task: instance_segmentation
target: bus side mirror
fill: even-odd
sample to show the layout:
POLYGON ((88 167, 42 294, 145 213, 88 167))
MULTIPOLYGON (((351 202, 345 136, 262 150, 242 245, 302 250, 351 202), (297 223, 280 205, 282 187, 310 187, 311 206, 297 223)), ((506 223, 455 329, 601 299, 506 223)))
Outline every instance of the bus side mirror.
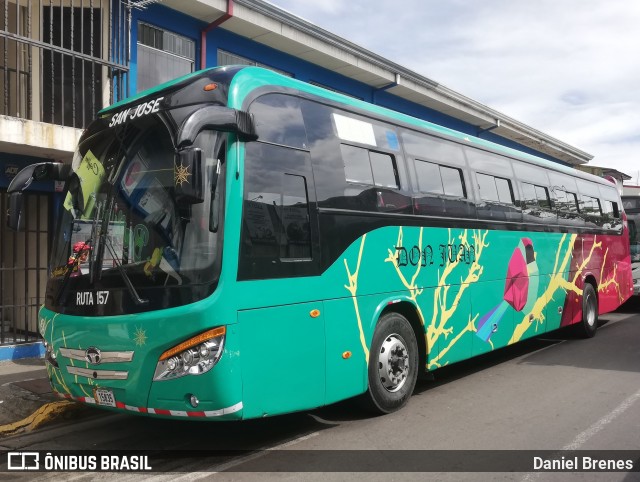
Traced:
POLYGON ((67 180, 70 175, 72 170, 70 165, 56 162, 44 162, 29 165, 22 169, 12 180, 7 190, 8 193, 25 190, 33 181, 53 181, 51 180, 63 181, 67 180))
POLYGON ((24 220, 22 213, 23 201, 24 197, 23 193, 18 191, 19 192, 13 192, 9 194, 9 208, 7 214, 7 224, 8 228, 14 231, 22 231, 24 228, 24 220))
POLYGON ((71 166, 65 164, 53 162, 40 163, 32 164, 22 169, 12 180, 7 190, 9 197, 9 207, 7 215, 7 225, 10 229, 18 231, 23 229, 24 225, 24 220, 22 215, 23 201, 23 196, 22 192, 34 181, 66 180, 69 176, 71 172, 71 166))
POLYGON ((204 202, 204 180, 202 162, 202 149, 189 147, 178 151, 175 159, 174 172, 174 178, 176 198, 179 202, 184 202, 190 204, 196 204, 204 202))

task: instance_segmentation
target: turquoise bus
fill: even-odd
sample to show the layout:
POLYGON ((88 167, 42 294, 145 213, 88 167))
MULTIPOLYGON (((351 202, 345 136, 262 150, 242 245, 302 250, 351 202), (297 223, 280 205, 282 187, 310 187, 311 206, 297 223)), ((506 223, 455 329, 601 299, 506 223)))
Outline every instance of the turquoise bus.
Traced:
POLYGON ((255 67, 223 67, 196 72, 103 109, 82 136, 71 166, 44 162, 24 169, 11 184, 9 225, 20 228, 22 192, 34 178, 66 180, 51 254, 50 277, 39 321, 52 389, 62 397, 130 413, 215 420, 248 419, 314 408, 356 396, 375 413, 391 413, 407 403, 419 375, 571 324, 587 338, 596 334, 598 315, 619 307, 632 293, 628 231, 617 188, 604 179, 255 67))

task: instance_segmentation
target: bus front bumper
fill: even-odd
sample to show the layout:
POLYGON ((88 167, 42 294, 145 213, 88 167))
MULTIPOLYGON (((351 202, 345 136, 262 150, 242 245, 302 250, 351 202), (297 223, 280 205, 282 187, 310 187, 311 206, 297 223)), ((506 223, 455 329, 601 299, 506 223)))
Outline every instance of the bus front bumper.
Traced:
MULTIPOLYGON (((216 364, 207 372, 197 375, 186 375, 172 379, 158 380, 154 376, 160 355, 189 336, 176 333, 175 318, 160 318, 149 320, 127 317, 86 318, 52 313, 44 308, 40 311, 40 330, 45 341, 47 369, 53 392, 62 398, 92 405, 109 410, 166 418, 176 417, 203 420, 237 420, 243 418, 242 384, 237 358, 237 337, 233 326, 228 327, 222 355, 216 364)), ((192 312, 190 321, 195 325, 190 334, 206 330, 205 324, 200 329, 200 314, 192 312)), ((182 333, 186 324, 181 323, 182 333)))

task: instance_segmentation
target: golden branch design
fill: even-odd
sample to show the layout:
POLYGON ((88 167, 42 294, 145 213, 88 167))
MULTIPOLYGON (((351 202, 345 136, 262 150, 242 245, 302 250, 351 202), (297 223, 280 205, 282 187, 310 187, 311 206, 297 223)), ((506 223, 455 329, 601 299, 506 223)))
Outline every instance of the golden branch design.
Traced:
POLYGON ((349 284, 344 286, 351 294, 357 319, 361 342, 367 364, 369 360, 369 350, 366 343, 357 297, 358 282, 358 278, 362 257, 366 237, 366 233, 361 239, 361 241, 355 271, 351 273, 346 257, 344 260, 346 270, 349 284))
MULTIPOLYGON (((446 327, 458 306, 460 300, 471 283, 478 281, 483 271, 483 266, 479 263, 483 250, 490 245, 486 241, 488 230, 482 232, 473 230, 473 236, 475 248, 475 257, 465 277, 459 279, 460 287, 452 302, 448 303, 448 296, 451 283, 447 279, 457 265, 453 263, 447 264, 439 277, 437 287, 434 294, 432 321, 427 329, 427 349, 434 347, 438 339, 444 335, 446 340, 453 331, 453 327, 446 327)), ((475 331, 475 325, 468 323, 465 329, 452 340, 447 347, 443 349, 439 355, 433 359, 430 365, 439 366, 438 362, 459 340, 463 334, 469 331, 475 331)), ((458 237, 462 245, 468 245, 468 231, 464 230, 458 237)), ((451 237, 451 230, 449 230, 449 242, 454 241, 451 237)), ((476 320, 477 314, 471 321, 476 320)))

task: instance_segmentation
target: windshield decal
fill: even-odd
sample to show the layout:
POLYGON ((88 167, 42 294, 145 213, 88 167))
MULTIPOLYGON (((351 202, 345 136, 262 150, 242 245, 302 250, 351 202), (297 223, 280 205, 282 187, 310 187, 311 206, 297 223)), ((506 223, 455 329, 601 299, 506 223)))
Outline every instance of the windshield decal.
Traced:
POLYGON ((68 211, 73 212, 75 206, 80 212, 81 219, 91 219, 95 203, 96 194, 101 184, 105 174, 105 170, 102 164, 89 149, 75 172, 80 182, 80 186, 81 196, 76 196, 75 199, 82 199, 83 205, 74 206, 74 197, 71 191, 67 193, 63 206, 68 211))
POLYGON ((149 114, 158 112, 160 107, 160 102, 165 97, 160 97, 141 104, 135 107, 132 107, 113 115, 109 125, 110 128, 149 114))

